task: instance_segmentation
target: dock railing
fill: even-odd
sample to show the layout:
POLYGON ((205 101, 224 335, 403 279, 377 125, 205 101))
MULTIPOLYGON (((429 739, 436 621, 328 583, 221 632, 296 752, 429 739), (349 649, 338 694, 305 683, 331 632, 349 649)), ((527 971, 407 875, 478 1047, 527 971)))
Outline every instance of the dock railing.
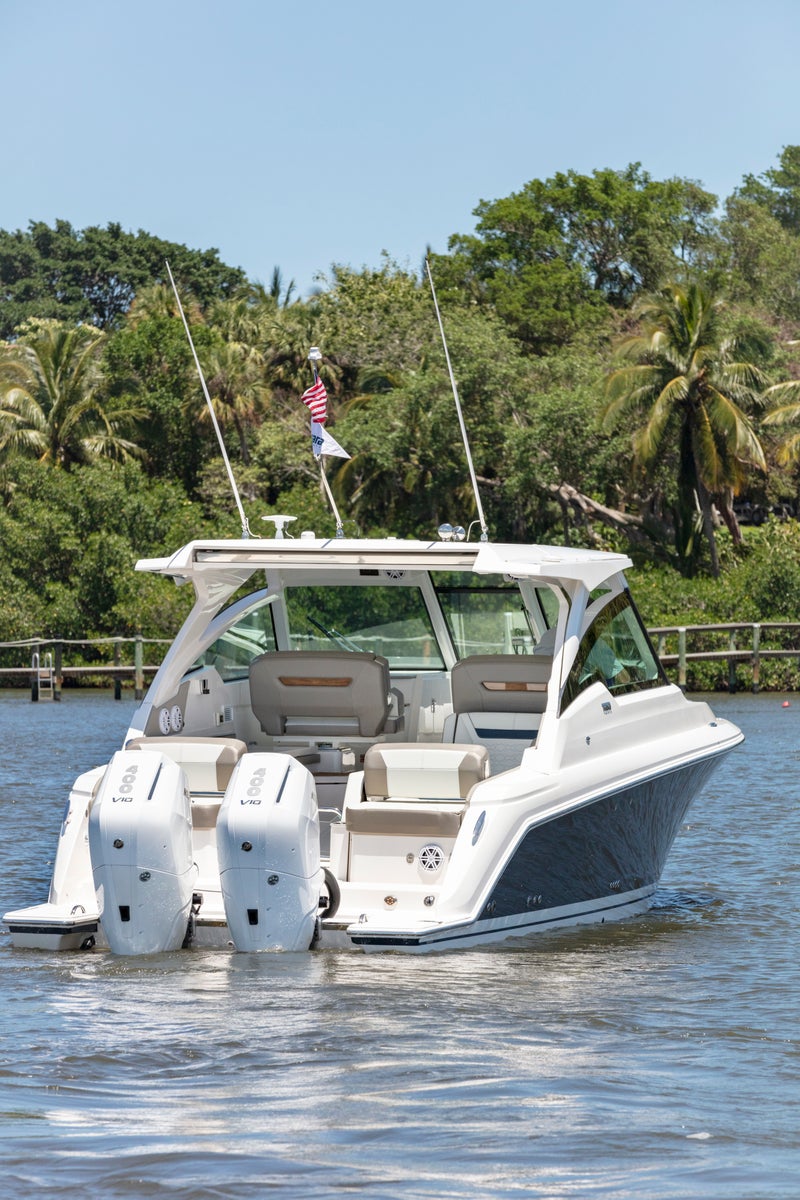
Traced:
POLYGON ((30 665, 12 666, 0 665, 0 682, 6 679, 13 681, 29 676, 32 700, 60 700, 63 679, 86 677, 113 680, 115 700, 121 699, 123 679, 133 679, 135 700, 141 700, 144 695, 146 678, 155 674, 160 663, 144 663, 144 646, 170 646, 171 639, 144 638, 141 634, 130 637, 112 637, 88 639, 57 639, 41 637, 0 643, 0 651, 18 650, 30 656, 30 665), (104 656, 98 661, 87 663, 85 653, 75 655, 85 660, 79 663, 68 664, 64 661, 66 648, 99 649, 104 656), (111 661, 107 660, 110 651, 111 661))
POLYGON ((752 669, 752 691, 757 692, 760 688, 762 663, 768 659, 795 659, 800 667, 800 622, 738 622, 732 623, 658 627, 648 629, 660 659, 668 673, 677 668, 677 683, 683 688, 687 686, 688 670, 692 663, 721 662, 728 664, 728 691, 737 691, 737 666, 745 665, 752 669))
MULTIPOLYGON (((64 679, 84 677, 113 680, 115 699, 121 699, 123 680, 133 680, 135 699, 140 700, 144 694, 146 680, 159 669, 161 655, 156 652, 157 663, 144 663, 144 647, 168 647, 172 641, 135 635, 131 637, 111 637, 88 639, 57 639, 42 637, 0 643, 0 653, 19 649, 31 665, 0 666, 0 685, 4 679, 15 682, 28 676, 33 700, 59 699, 64 679), (74 655, 82 659, 79 663, 67 664, 64 657, 68 647, 85 652, 74 655), (85 659, 100 650, 104 660, 87 663, 85 659)), ((761 664, 768 659, 795 659, 800 670, 800 622, 737 622, 654 627, 648 631, 661 661, 667 672, 682 688, 686 688, 692 663, 726 663, 728 691, 738 690, 737 667, 746 666, 752 673, 751 688, 756 693, 761 686, 761 664)))

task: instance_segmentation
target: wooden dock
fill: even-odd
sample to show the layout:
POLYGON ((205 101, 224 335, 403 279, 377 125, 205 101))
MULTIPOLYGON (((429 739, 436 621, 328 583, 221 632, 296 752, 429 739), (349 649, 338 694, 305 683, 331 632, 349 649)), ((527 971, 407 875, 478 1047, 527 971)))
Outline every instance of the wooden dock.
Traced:
MULTIPOLYGON (((14 649, 31 658, 29 665, 0 666, 0 680, 29 679, 32 700, 59 700, 63 682, 67 679, 94 678, 113 682, 115 699, 121 699, 123 681, 132 680, 136 700, 143 698, 146 682, 158 669, 159 663, 144 663, 144 646, 170 646, 170 639, 151 639, 138 636, 128 637, 72 640, 41 638, 0 644, 0 651, 14 649), (106 651, 111 660, 87 664, 84 655, 74 654, 85 660, 75 664, 64 663, 65 652, 68 648, 106 651)), ((768 659, 796 659, 800 668, 800 622, 737 622, 733 623, 656 627, 648 631, 661 661, 667 672, 682 688, 686 688, 692 663, 719 662, 727 665, 728 691, 737 691, 737 667, 746 666, 752 673, 751 690, 758 692, 761 682, 761 665, 768 659)))
POLYGON ((752 668, 752 692, 759 692, 761 677, 761 664, 768 659, 796 659, 800 667, 800 622, 740 622, 736 623, 658 627, 648 630, 664 668, 677 668, 677 682, 682 688, 686 687, 689 667, 692 662, 725 662, 728 668, 728 691, 737 691, 736 667, 742 664, 752 668), (689 649, 690 645, 702 644, 702 648, 689 649))
POLYGON ((0 650, 17 649, 30 654, 30 665, 9 667, 0 665, 0 681, 24 678, 30 682, 31 699, 35 701, 60 700, 64 679, 96 678, 113 682, 115 699, 122 699, 122 684, 125 679, 133 680, 135 700, 141 700, 144 695, 146 678, 154 676, 160 664, 144 664, 144 644, 170 646, 170 639, 146 639, 138 635, 133 637, 71 640, 67 639, 28 639, 18 642, 0 643, 0 650), (111 650, 111 661, 68 665, 63 662, 67 647, 111 650), (124 663, 123 657, 133 658, 132 662, 124 663))

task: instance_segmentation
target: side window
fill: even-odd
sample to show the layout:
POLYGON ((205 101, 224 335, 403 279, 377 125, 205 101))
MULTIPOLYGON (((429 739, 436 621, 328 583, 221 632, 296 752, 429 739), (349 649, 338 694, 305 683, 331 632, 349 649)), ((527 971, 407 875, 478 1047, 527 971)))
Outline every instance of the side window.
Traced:
POLYGON ((622 593, 610 601, 597 615, 584 636, 564 690, 562 710, 566 708, 579 694, 593 683, 599 680, 614 694, 622 694, 664 685, 668 682, 639 616, 628 594, 622 593))
POLYGON ((250 662, 261 653, 276 649, 271 603, 262 603, 248 611, 203 652, 195 662, 192 669, 210 665, 215 666, 223 680, 247 678, 250 662))

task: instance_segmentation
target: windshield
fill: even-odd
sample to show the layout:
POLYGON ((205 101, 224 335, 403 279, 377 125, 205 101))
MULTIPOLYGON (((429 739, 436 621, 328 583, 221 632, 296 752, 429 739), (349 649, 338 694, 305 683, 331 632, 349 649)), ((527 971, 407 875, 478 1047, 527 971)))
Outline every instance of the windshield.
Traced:
MULTIPOLYGON (((541 639, 535 632, 518 587, 515 583, 508 583, 498 576, 479 576, 455 573, 433 573, 437 596, 459 659, 472 655, 495 654, 533 654, 541 639)), ((542 633, 554 622, 557 615, 557 602, 549 589, 536 589, 542 633), (538 596, 540 591, 547 593, 547 598, 538 596)))
POLYGON ((291 647, 297 649, 369 651, 385 657, 394 669, 441 669, 445 666, 420 588, 403 586, 339 586, 332 588, 321 586, 299 586, 286 588, 285 596, 291 647))

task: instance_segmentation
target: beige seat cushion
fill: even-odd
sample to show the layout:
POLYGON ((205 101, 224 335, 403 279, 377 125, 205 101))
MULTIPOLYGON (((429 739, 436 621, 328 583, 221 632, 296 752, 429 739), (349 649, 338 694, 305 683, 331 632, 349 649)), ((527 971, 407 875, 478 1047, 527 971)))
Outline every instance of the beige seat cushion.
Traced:
POLYGON ((454 713, 497 712, 544 713, 546 705, 548 683, 552 670, 552 658, 545 655, 475 655, 460 661, 452 668, 451 677, 453 708, 454 713))
POLYGON ((347 810, 346 825, 348 832, 354 834, 372 834, 384 836, 404 836, 418 838, 441 837, 457 837, 463 813, 463 805, 433 809, 423 806, 418 802, 385 801, 380 803, 365 802, 347 810))
POLYGON ((136 738, 127 743, 126 749, 153 750, 161 752, 182 767, 187 777, 190 793, 220 793, 226 790, 235 766, 247 749, 246 744, 239 739, 166 736, 136 738))
POLYGON ((460 661, 453 668, 451 674, 453 713, 445 719, 442 742, 474 743, 488 747, 493 775, 519 766, 524 752, 535 740, 542 715, 546 708, 548 683, 554 660, 547 654, 532 655, 476 655, 460 661))
POLYGON ((475 745, 441 745, 426 743, 382 743, 369 747, 364 758, 364 792, 368 798, 465 800, 474 785, 484 779, 488 773, 488 753, 483 747, 475 745))

